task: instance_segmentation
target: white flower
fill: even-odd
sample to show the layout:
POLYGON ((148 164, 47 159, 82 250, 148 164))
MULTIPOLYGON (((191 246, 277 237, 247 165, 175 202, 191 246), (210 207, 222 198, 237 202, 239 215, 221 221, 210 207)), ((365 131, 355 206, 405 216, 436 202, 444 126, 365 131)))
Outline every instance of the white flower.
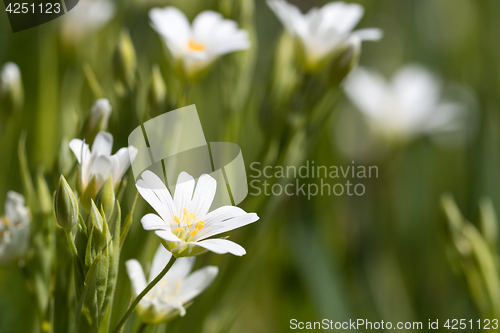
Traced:
POLYGON ((0 91, 3 92, 8 91, 12 86, 16 86, 20 84, 21 78, 21 72, 17 64, 10 62, 6 62, 2 68, 0 74, 0 91))
POLYGON ((7 265, 15 264, 25 256, 29 246, 30 236, 30 217, 29 210, 25 205, 24 197, 20 194, 12 191, 7 192, 7 198, 5 204, 5 215, 0 218, 0 264, 7 265))
MULTIPOLYGON (((218 273, 218 268, 214 266, 207 266, 190 274, 192 268, 194 264, 195 258, 191 257, 188 258, 181 258, 176 261, 167 273, 141 300, 136 308, 136 311, 144 323, 153 324, 167 321, 178 315, 184 316, 186 312, 185 307, 193 299, 205 290, 214 280, 218 273)), ((147 286, 145 275, 140 263, 134 259, 126 261, 127 272, 131 282, 133 293, 135 297, 141 293, 147 286)), ((172 254, 160 245, 154 257, 149 276, 149 282, 156 278, 170 260, 172 254)))
POLYGON ((86 1, 81 1, 62 18, 62 23, 61 32, 64 40, 69 43, 76 43, 88 34, 101 28, 110 20, 111 20, 115 13, 115 4, 109 0, 84 0, 86 1))
POLYGON ((352 31, 364 14, 364 8, 358 4, 347 4, 343 2, 332 2, 325 5, 321 8, 313 8, 306 14, 302 14, 300 10, 295 6, 283 0, 267 0, 268 4, 282 23, 289 34, 295 37, 300 41, 302 61, 305 68, 310 71, 315 71, 319 70, 327 59, 337 51, 341 50, 349 45, 358 43, 362 40, 379 40, 382 36, 382 31, 379 29, 371 28, 352 31))
POLYGON ((94 138, 98 132, 107 128, 109 119, 112 111, 112 107, 108 99, 102 98, 96 101, 92 106, 86 117, 85 121, 82 127, 81 133, 82 137, 87 138, 94 138))
POLYGON ((232 230, 256 221, 260 218, 254 213, 246 213, 243 209, 233 206, 223 206, 212 211, 208 212, 215 196, 217 183, 215 179, 206 174, 200 176, 195 191, 195 179, 184 171, 179 175, 173 199, 170 193, 159 177, 149 170, 142 173, 142 179, 137 180, 136 187, 141 195, 156 211, 160 215, 152 214, 147 214, 141 220, 144 230, 156 230, 155 232, 162 240, 163 245, 176 257, 193 256, 210 251, 220 254, 229 253, 239 256, 246 254, 245 248, 229 240, 220 238, 212 239, 206 238, 232 230))
POLYGON ((135 158, 138 152, 136 148, 132 146, 118 150, 113 156, 111 154, 113 143, 113 136, 107 132, 101 131, 96 136, 93 143, 91 151, 86 143, 79 139, 73 139, 69 144, 70 149, 72 150, 80 164, 80 180, 79 184, 82 194, 94 177, 97 192, 101 188, 105 181, 111 176, 114 185, 116 185, 124 175, 131 163, 135 158))
POLYGON ((205 11, 200 13, 194 20, 192 26, 182 11, 174 7, 167 7, 165 8, 154 8, 149 13, 152 27, 159 33, 165 42, 174 59, 178 63, 185 78, 189 80, 193 79, 195 75, 213 63, 216 59, 225 54, 236 51, 248 49, 251 45, 246 31, 238 28, 237 23, 231 20, 224 19, 221 14, 213 11, 205 11))
POLYGON ((389 82, 378 73, 359 68, 350 74, 345 86, 345 90, 348 96, 367 119, 369 124, 376 133, 386 138, 403 141, 421 134, 431 134, 439 132, 447 132, 459 130, 463 125, 462 109, 459 104, 442 100, 441 93, 442 88, 440 83, 434 75, 425 68, 415 65, 409 65, 400 69, 389 82))
POLYGON ((23 87, 20 69, 16 63, 10 62, 6 62, 0 71, 0 114, 2 111, 7 112, 19 109, 22 105, 24 97, 23 87))

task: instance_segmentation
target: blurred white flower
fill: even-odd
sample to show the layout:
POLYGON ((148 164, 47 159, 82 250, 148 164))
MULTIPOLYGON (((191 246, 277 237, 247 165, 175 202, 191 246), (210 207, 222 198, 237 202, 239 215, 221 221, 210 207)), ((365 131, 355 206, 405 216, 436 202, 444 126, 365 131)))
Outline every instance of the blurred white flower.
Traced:
MULTIPOLYGON (((84 192, 91 181, 95 177, 96 190, 98 191, 110 175, 114 185, 121 179, 136 156, 138 151, 135 147, 131 146, 119 149, 113 156, 111 154, 113 143, 113 136, 107 132, 101 131, 96 136, 92 146, 92 152, 84 141, 78 139, 74 139, 70 141, 69 146, 75 155, 80 165, 80 181, 79 186, 82 193, 84 192)), ((92 197, 96 194, 95 192, 92 197)))
POLYGON ((195 191, 195 179, 184 171, 178 177, 173 200, 170 193, 160 178, 150 171, 142 172, 142 179, 137 180, 136 187, 141 195, 156 211, 160 215, 152 214, 147 214, 141 220, 144 230, 156 230, 155 232, 162 240, 163 245, 176 257, 194 256, 210 251, 220 254, 229 253, 239 256, 246 254, 245 249, 236 243, 223 238, 211 239, 207 238, 247 225, 260 219, 255 213, 246 213, 243 209, 233 206, 222 206, 208 213, 215 195, 217 183, 215 179, 205 173, 199 177, 195 191))
MULTIPOLYGON (((167 321, 179 315, 184 316, 186 312, 185 307, 193 299, 205 290, 214 280, 219 272, 217 266, 207 266, 190 274, 194 264, 195 257, 179 258, 167 273, 141 300, 136 308, 137 313, 144 323, 155 324, 167 321)), ((145 275, 140 263, 134 259, 126 261, 127 272, 130 279, 134 297, 140 294, 147 286, 145 275)), ((149 282, 156 278, 169 261, 172 255, 161 244, 154 257, 149 276, 149 282)))
POLYGON ((94 138, 98 132, 103 130, 107 128, 109 119, 112 111, 112 107, 108 99, 102 98, 96 101, 92 106, 90 110, 87 115, 81 131, 81 136, 85 138, 94 138))
POLYGON ((11 265, 15 264, 20 260, 24 258, 29 247, 30 235, 30 217, 29 210, 25 205, 25 199, 21 194, 11 191, 7 192, 7 198, 5 204, 5 215, 0 218, 0 264, 7 265, 11 265))
POLYGON ((61 24, 62 24, 61 31, 63 39, 69 43, 73 43, 77 42, 87 35, 103 27, 106 23, 112 19, 116 11, 115 4, 109 0, 85 0, 79 2, 75 7, 62 17, 61 24))
POLYGON ((16 63, 10 62, 5 63, 0 72, 0 111, 10 112, 15 110, 21 107, 23 102, 24 94, 23 86, 21 77, 21 73, 20 69, 16 63))
POLYGON ((4 92, 5 91, 9 90, 11 86, 20 84, 21 76, 21 72, 17 64, 10 62, 6 62, 2 68, 0 74, 0 91, 4 92))
POLYGON ((352 31, 364 14, 364 8, 358 4, 347 4, 343 2, 334 2, 328 3, 321 8, 313 8, 306 14, 302 14, 300 10, 295 6, 283 0, 267 0, 268 5, 274 12, 289 34, 299 39, 301 52, 300 51, 301 59, 306 70, 311 71, 315 71, 319 70, 331 56, 350 45, 359 45, 362 40, 379 40, 382 36, 381 29, 371 28, 352 31))
POLYGON ((213 11, 205 11, 200 13, 194 20, 192 26, 182 11, 174 7, 167 7, 165 8, 154 8, 149 13, 152 27, 160 34, 167 46, 185 79, 191 80, 210 65, 218 58, 222 55, 236 51, 248 49, 250 46, 250 42, 246 30, 239 29, 236 22, 228 19, 224 19, 221 14, 213 11))
POLYGON ((460 104, 442 100, 442 86, 438 79, 428 70, 418 65, 409 65, 400 69, 389 82, 378 73, 361 68, 357 69, 351 73, 346 82, 345 89, 347 95, 367 119, 374 132, 387 139, 403 141, 422 134, 432 134, 440 132, 450 132, 459 130, 464 126, 463 115, 463 109, 460 104))

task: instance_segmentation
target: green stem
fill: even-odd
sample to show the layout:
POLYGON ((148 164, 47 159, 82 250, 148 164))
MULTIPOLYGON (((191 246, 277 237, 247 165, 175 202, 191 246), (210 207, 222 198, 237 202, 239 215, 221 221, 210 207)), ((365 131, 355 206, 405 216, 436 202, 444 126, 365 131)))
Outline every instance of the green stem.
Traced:
POLYGON ((136 332, 139 333, 143 333, 147 327, 148 326, 147 324, 143 322, 139 327, 138 331, 136 332))
POLYGON ((177 107, 180 108, 185 107, 187 103, 187 99, 188 89, 189 85, 188 82, 181 82, 180 85, 180 87, 178 99, 178 103, 177 107))
POLYGON ((165 267, 155 279, 151 282, 148 285, 134 300, 125 313, 118 324, 113 331, 114 333, 118 333, 130 315, 141 300, 165 275, 169 270, 177 259, 173 255, 165 267))
POLYGON ((77 252, 77 250, 73 239, 71 235, 70 231, 69 231, 65 229, 66 230, 64 230, 68 240, 72 254, 74 257, 78 257, 77 252))

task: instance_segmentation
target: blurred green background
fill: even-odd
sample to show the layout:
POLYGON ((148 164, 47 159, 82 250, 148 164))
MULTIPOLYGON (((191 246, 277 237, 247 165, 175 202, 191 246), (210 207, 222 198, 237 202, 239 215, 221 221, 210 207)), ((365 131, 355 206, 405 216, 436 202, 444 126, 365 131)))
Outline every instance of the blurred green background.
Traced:
MULTIPOLYGON (((390 148, 390 152, 377 157, 360 154, 351 155, 340 149, 335 133, 341 112, 357 112, 346 98, 340 97, 310 150, 303 152, 305 158, 319 165, 350 165, 353 158, 357 164, 379 166, 379 178, 363 181, 367 190, 364 196, 283 197, 268 206, 262 207, 263 198, 248 197, 241 206, 262 216, 260 221, 230 235, 248 250, 243 258, 208 254, 197 259, 196 267, 212 264, 220 266, 219 277, 209 289, 197 298, 184 317, 149 329, 153 332, 288 332, 290 319, 301 321, 365 319, 372 321, 421 321, 436 320, 485 318, 476 305, 463 267, 451 240, 446 218, 439 201, 444 192, 452 193, 465 217, 474 223, 478 221, 478 201, 484 197, 490 197, 497 212, 500 208, 500 93, 500 45, 497 40, 500 29, 500 2, 493 0, 367 0, 357 2, 365 6, 365 15, 358 27, 379 27, 385 32, 380 42, 364 44, 360 64, 390 76, 401 66, 408 63, 424 64, 446 81, 467 87, 476 121, 470 122, 470 138, 467 143, 453 147, 443 147, 424 137, 390 148)), ((250 50, 222 57, 204 80, 191 86, 187 96, 187 104, 196 104, 207 141, 232 141, 241 147, 247 167, 259 158, 259 151, 266 146, 266 128, 260 125, 266 109, 275 49, 283 28, 264 1, 227 0, 191 1, 130 0, 117 2, 116 16, 102 28, 78 40, 65 40, 61 31, 61 18, 39 27, 12 35, 6 13, 0 13, 0 65, 8 61, 16 62, 21 69, 25 93, 24 108, 0 124, 0 203, 9 189, 22 192, 16 145, 22 131, 26 131, 29 162, 32 172, 42 170, 52 185, 56 184, 59 174, 52 170, 64 170, 63 154, 71 156, 62 142, 76 136, 79 123, 97 97, 88 82, 91 70, 113 107, 109 130, 115 137, 114 151, 127 144, 128 133, 150 116, 146 100, 152 63, 159 64, 168 88, 168 96, 174 99, 179 88, 170 70, 160 38, 149 26, 147 12, 154 6, 173 5, 183 10, 190 19, 203 10, 216 10, 233 19, 250 32, 253 45, 250 50), (114 79, 115 51, 123 27, 129 31, 137 56, 136 96, 120 97, 114 79)), ((33 304, 19 271, 14 268, 0 268, 0 332, 31 332, 35 329, 33 304)), ((152 209, 140 198, 135 220, 121 259, 137 258, 147 267, 159 243, 158 237, 143 230, 138 219, 152 209)), ((122 262, 118 288, 119 302, 113 317, 123 313, 130 299, 130 284, 122 262)), ((128 211, 136 192, 130 181, 122 211, 128 211)), ((292 1, 304 11, 324 1, 292 1)), ((135 316, 126 326, 132 333, 140 323, 135 316)))

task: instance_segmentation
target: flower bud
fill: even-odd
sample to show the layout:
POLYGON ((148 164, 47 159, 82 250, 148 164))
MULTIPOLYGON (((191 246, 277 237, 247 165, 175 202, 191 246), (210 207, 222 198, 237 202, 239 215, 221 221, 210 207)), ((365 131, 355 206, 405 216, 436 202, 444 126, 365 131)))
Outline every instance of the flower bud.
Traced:
POLYGON ((127 30, 122 30, 117 47, 115 51, 114 58, 114 65, 115 77, 122 83, 131 87, 134 85, 135 74, 137 65, 135 48, 129 34, 127 30))
POLYGON ((162 76, 159 66, 155 63, 152 68, 151 79, 148 95, 148 101, 150 112, 153 117, 160 115, 163 111, 165 107, 167 88, 162 76))
POLYGON ((106 130, 108 125, 109 118, 112 111, 112 107, 108 99, 102 98, 96 101, 93 105, 88 113, 84 123, 82 127, 80 137, 85 139, 89 142, 92 142, 98 132, 106 130))
POLYGON ((348 44, 345 48, 341 50, 333 60, 330 68, 328 80, 331 86, 338 86, 355 66, 356 66, 359 60, 361 52, 361 40, 358 38, 354 38, 352 42, 348 44))
POLYGON ((115 202, 115 195, 112 178, 110 176, 104 184, 98 193, 96 199, 96 204, 98 208, 102 208, 104 212, 105 217, 109 220, 111 219, 111 215, 113 211, 115 202))
POLYGON ((78 222, 79 216, 79 209, 78 202, 71 188, 67 182, 63 175, 61 175, 60 178, 54 201, 54 208, 57 221, 60 226, 65 229, 69 230, 78 222))
POLYGON ((0 74, 0 113, 3 116, 7 116, 18 110, 22 107, 24 99, 24 93, 20 69, 14 62, 7 62, 2 68, 0 74))

